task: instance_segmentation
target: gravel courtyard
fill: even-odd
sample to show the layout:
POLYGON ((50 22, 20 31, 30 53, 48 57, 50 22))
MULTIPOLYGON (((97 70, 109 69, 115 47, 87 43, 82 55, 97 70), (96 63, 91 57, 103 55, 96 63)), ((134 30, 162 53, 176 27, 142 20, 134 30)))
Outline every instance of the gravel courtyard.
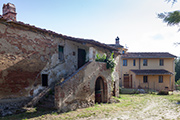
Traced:
POLYGON ((141 103, 132 109, 128 110, 117 111, 116 115, 118 116, 116 117, 112 117, 107 119, 107 120, 111 119, 112 120, 158 120, 162 119, 171 120, 175 120, 179 119, 180 120, 180 105, 178 105, 176 101, 172 102, 171 102, 167 99, 164 98, 164 96, 146 96, 146 100, 141 105, 141 103))
POLYGON ((177 104, 177 101, 180 101, 180 92, 164 96, 152 94, 135 94, 131 95, 123 94, 119 95, 122 97, 118 98, 114 98, 120 100, 120 103, 104 104, 95 104, 95 106, 87 108, 79 109, 75 111, 71 111, 66 113, 58 113, 58 111, 42 109, 34 108, 28 108, 28 111, 25 113, 0 118, 0 120, 180 120, 180 104, 177 104))

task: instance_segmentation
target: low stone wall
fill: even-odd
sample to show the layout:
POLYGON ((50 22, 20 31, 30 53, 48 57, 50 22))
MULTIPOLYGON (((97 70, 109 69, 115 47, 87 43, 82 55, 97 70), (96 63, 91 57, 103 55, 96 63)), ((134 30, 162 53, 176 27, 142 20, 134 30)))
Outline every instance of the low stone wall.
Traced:
MULTIPOLYGON (((62 112, 64 112, 77 109, 78 108, 82 108, 91 106, 95 104, 95 86, 97 78, 99 77, 103 78, 105 88, 106 88, 104 92, 106 93, 106 102, 109 102, 111 97, 111 85, 112 81, 111 70, 110 70, 106 68, 106 64, 107 63, 91 61, 93 62, 88 63, 81 68, 75 73, 63 82, 63 83, 56 85, 55 90, 55 102, 56 108, 60 110, 62 112)), ((115 75, 115 80, 119 80, 119 76, 118 79, 115 75)))
POLYGON ((9 115, 20 113, 26 111, 26 110, 22 108, 24 106, 32 99, 28 97, 22 97, 24 98, 12 99, 4 99, 0 100, 0 116, 4 116, 9 115))

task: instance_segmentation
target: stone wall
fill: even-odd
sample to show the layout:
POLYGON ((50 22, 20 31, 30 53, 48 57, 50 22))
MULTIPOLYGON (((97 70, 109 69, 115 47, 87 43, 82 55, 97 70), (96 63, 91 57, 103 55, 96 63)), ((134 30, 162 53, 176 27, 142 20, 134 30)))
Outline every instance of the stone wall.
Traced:
MULTIPOLYGON (((85 65, 75 73, 67 79, 62 83, 56 85, 55 90, 55 100, 56 108, 64 112, 71 110, 74 110, 78 108, 82 108, 94 105, 95 103, 95 84, 98 77, 99 77, 103 78, 105 89, 105 96, 106 96, 105 100, 106 102, 110 102, 110 101, 112 90, 111 86, 112 82, 111 70, 106 68, 106 63, 102 62, 97 62, 94 61, 90 62, 85 65)), ((113 76, 115 80, 118 80, 119 80, 119 76, 113 76)), ((119 87, 117 87, 117 88, 119 92, 119 87)), ((120 83, 117 81, 117 85, 118 84, 120 83)))
POLYGON ((120 65, 120 55, 115 55, 115 59, 114 57, 116 65, 113 73, 112 73, 114 77, 113 76, 114 86, 114 93, 116 97, 119 97, 119 85, 120 81, 119 83, 120 79, 120 73, 119 75, 120 71, 120 68, 121 70, 120 65))
POLYGON ((18 114, 22 112, 23 112, 27 111, 21 107, 24 106, 31 100, 31 98, 25 97, 20 97, 22 98, 10 99, 0 100, 0 117, 3 116, 15 114, 18 114))

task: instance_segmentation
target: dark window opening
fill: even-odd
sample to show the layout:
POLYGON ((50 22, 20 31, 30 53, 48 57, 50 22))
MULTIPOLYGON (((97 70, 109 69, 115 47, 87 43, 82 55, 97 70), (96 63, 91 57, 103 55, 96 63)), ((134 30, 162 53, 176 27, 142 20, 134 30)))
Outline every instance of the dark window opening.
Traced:
POLYGON ((58 52, 59 56, 58 56, 60 61, 63 61, 64 59, 64 47, 62 46, 58 46, 58 52))
POLYGON ((163 76, 159 76, 159 83, 163 83, 163 76))
POLYGON ((127 59, 124 59, 123 62, 123 66, 127 66, 127 59))
POLYGON ((48 86, 48 75, 46 74, 42 74, 42 86, 48 86))
POLYGON ((143 82, 146 83, 148 82, 148 76, 143 76, 143 82))
POLYGON ((147 60, 148 59, 144 59, 143 62, 143 66, 147 66, 148 65, 147 60))
POLYGON ((164 66, 164 60, 162 59, 159 60, 159 65, 162 66, 164 66))
POLYGON ((133 66, 136 66, 136 60, 134 58, 133 62, 133 66))

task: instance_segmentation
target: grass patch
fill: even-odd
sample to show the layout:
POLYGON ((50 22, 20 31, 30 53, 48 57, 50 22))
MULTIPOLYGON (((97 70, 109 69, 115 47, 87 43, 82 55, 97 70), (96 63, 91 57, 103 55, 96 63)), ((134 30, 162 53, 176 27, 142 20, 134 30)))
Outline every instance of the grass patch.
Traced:
POLYGON ((171 101, 171 102, 175 102, 176 100, 176 102, 180 101, 180 95, 178 94, 172 94, 174 95, 162 96, 165 98, 171 101))
POLYGON ((91 116, 95 116, 96 113, 95 112, 91 113, 88 113, 84 112, 79 114, 75 117, 81 118, 90 117, 91 116))

